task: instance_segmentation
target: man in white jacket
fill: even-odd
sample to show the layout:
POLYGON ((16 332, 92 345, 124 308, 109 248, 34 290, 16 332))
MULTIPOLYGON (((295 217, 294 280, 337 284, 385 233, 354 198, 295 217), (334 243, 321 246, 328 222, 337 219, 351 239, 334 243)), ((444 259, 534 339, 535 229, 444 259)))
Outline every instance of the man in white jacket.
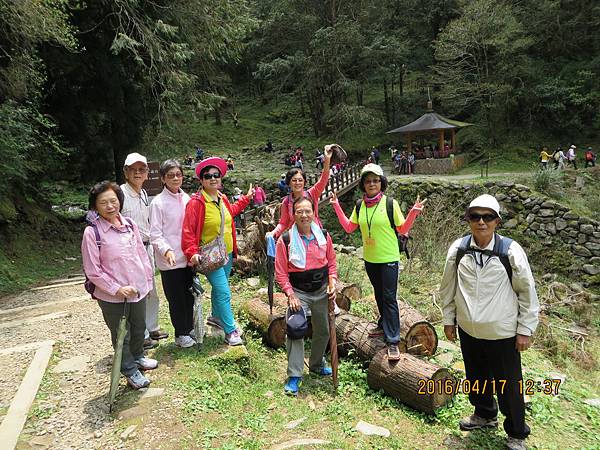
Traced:
POLYGON ((444 333, 451 342, 457 338, 457 326, 467 379, 470 387, 469 401, 475 408, 474 414, 461 420, 460 429, 467 430, 497 426, 498 405, 505 416, 504 428, 508 436, 507 445, 509 449, 525 449, 525 439, 531 431, 525 421, 522 374, 520 353, 532 345, 532 336, 538 324, 539 305, 532 273, 524 250, 518 243, 494 233, 501 219, 499 203, 493 196, 486 194, 475 198, 470 204, 466 214, 472 235, 455 241, 448 251, 440 292, 443 308, 444 333), (498 398, 498 404, 494 398, 495 393, 498 398))

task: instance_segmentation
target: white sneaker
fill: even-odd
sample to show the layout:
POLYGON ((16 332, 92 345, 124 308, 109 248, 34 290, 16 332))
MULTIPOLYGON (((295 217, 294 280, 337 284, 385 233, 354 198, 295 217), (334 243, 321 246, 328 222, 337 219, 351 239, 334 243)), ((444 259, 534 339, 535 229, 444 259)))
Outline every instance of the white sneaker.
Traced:
POLYGON ((175 338, 175 342, 176 346, 183 348, 187 348, 192 347, 195 343, 194 339, 193 339, 188 335, 181 335, 183 336, 178 336, 175 338))
POLYGON ((137 359, 136 358, 135 362, 140 370, 145 370, 143 371, 156 369, 158 366, 158 361, 155 359, 144 357, 142 357, 137 359))
POLYGON ((239 329, 236 328, 234 331, 225 335, 225 342, 231 346, 233 346, 242 345, 243 343, 239 329))

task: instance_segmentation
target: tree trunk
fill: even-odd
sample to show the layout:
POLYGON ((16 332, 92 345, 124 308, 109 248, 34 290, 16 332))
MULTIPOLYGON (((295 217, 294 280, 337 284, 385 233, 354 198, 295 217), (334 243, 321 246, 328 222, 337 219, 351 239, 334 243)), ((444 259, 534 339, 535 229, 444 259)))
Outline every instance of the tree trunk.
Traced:
POLYGON ((434 355, 436 351, 438 343, 438 338, 435 329, 424 317, 421 313, 406 303, 398 301, 400 313, 400 332, 401 338, 405 341, 408 353, 430 356, 434 355))
POLYGON ((455 391, 456 381, 449 371, 436 365, 408 354, 401 354, 401 359, 396 362, 388 362, 386 350, 381 350, 371 361, 368 371, 367 382, 370 388, 377 390, 382 389, 386 394, 391 396, 419 411, 432 414, 440 407, 448 403, 452 398, 455 391))
POLYGON ((387 77, 384 77, 383 81, 384 93, 384 104, 385 110, 386 122, 389 126, 391 124, 390 119, 390 112, 389 97, 388 90, 387 77))

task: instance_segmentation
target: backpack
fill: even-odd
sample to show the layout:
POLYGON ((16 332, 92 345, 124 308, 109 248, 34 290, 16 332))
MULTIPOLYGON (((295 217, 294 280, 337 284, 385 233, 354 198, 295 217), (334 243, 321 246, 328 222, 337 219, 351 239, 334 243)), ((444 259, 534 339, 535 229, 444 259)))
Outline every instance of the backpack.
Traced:
MULTIPOLYGON (((96 286, 90 281, 87 275, 84 270, 85 279, 84 284, 85 290, 90 294, 92 298, 98 300, 98 299, 94 294, 96 286)), ((86 226, 92 227, 94 232, 97 247, 100 251, 101 245, 101 238, 97 226, 96 222, 91 222, 86 226)), ((133 230, 133 226, 131 221, 128 217, 124 217, 127 223, 126 226, 131 230, 133 230)))
POLYGON ((455 269, 458 270, 458 266, 462 257, 466 254, 480 253, 487 256, 497 256, 504 267, 510 282, 512 283, 512 276, 513 272, 508 255, 508 250, 513 240, 495 233, 494 235, 495 239, 493 250, 483 250, 472 248, 470 247, 472 236, 471 234, 465 235, 462 239, 456 254, 455 269))
MULTIPOLYGON (((412 237, 399 234, 396 229, 394 225, 393 198, 386 196, 386 210, 389 222, 393 230, 397 237, 399 249, 401 253, 404 253, 407 259, 410 259, 410 255, 408 245, 409 240, 413 238, 412 237)), ((360 209, 364 199, 358 199, 356 202, 356 210, 357 220, 358 220, 360 209)))
POLYGON ((555 152, 552 157, 553 157, 554 161, 557 161, 557 163, 560 159, 560 153, 559 151, 555 151, 555 152))

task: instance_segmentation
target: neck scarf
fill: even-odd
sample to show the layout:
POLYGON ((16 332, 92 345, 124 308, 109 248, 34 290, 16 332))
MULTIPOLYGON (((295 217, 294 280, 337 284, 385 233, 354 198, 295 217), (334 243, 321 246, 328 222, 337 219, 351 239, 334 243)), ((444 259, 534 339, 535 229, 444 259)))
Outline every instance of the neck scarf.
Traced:
POLYGON ((378 194, 373 197, 368 197, 365 193, 363 196, 363 200, 366 206, 367 207, 371 207, 377 204, 381 199, 383 195, 383 193, 381 190, 378 194))

